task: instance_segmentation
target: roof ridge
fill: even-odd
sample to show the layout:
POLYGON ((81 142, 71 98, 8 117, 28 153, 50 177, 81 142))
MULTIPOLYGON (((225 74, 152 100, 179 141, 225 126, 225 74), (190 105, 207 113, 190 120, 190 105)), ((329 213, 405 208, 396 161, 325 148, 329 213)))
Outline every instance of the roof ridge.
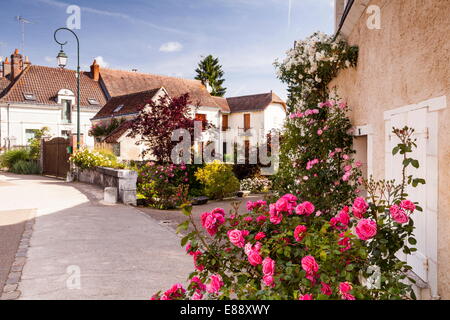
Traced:
POLYGON ((140 95, 138 94, 148 93, 156 91, 158 91, 164 88, 163 86, 159 87, 158 87, 146 90, 135 92, 130 93, 122 95, 115 96, 111 97, 111 99, 110 100, 127 97, 127 96, 140 95))
POLYGON ((102 70, 107 70, 115 72, 122 72, 132 74, 144 75, 151 76, 157 76, 161 77, 177 79, 185 81, 190 81, 198 83, 200 83, 203 85, 200 80, 174 76, 170 76, 161 74, 151 73, 145 72, 141 72, 125 70, 116 69, 108 68, 101 68, 100 71, 100 75, 102 70))
POLYGON ((256 94, 245 95, 239 96, 229 97, 225 98, 227 99, 241 98, 248 97, 257 96, 261 95, 265 95, 272 94, 272 92, 268 92, 264 93, 260 93, 256 94))

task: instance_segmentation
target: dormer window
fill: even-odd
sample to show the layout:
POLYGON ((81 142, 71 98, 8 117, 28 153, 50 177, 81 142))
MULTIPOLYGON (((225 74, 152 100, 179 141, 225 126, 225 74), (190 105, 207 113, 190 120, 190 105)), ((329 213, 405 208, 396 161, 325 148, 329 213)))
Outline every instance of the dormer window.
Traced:
POLYGON ((100 104, 97 100, 93 98, 89 98, 88 101, 90 105, 98 105, 100 104))
POLYGON ((72 105, 75 105, 76 102, 74 93, 71 90, 67 89, 62 89, 58 91, 57 98, 57 103, 61 105, 61 119, 63 123, 72 123, 72 105))
POLYGON ((35 101, 36 99, 35 95, 32 93, 23 93, 24 99, 28 101, 35 101))
POLYGON ((120 111, 124 106, 123 104, 122 104, 118 106, 112 111, 115 113, 120 111))

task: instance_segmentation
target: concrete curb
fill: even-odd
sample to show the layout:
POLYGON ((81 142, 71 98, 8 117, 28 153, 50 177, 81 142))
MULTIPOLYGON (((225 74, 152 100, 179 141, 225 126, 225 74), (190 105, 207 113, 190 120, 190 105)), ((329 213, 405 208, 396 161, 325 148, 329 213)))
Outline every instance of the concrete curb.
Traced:
POLYGON ((35 222, 36 213, 34 211, 31 218, 25 224, 25 229, 22 235, 20 243, 17 251, 15 257, 14 261, 11 268, 2 293, 0 293, 0 300, 14 300, 19 298, 21 294, 21 290, 18 290, 19 284, 22 274, 23 268, 26 262, 27 258, 28 249, 30 246, 30 242, 32 235, 33 229, 35 222))

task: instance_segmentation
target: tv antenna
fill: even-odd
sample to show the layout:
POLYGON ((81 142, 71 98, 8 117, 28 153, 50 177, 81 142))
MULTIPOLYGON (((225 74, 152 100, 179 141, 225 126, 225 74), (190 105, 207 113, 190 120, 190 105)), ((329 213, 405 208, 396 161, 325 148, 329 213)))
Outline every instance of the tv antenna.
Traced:
POLYGON ((21 36, 22 40, 21 45, 21 50, 22 54, 24 53, 25 41, 25 24, 29 24, 33 23, 33 22, 21 16, 16 16, 15 19, 21 26, 21 36))

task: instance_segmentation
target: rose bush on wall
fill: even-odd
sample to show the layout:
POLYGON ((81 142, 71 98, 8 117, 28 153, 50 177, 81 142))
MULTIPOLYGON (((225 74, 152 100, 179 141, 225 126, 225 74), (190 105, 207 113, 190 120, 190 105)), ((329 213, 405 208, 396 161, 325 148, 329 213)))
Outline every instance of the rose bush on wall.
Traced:
POLYGON ((195 230, 182 239, 181 243, 194 261, 195 271, 190 274, 187 289, 178 283, 165 292, 156 293, 152 299, 298 299, 302 300, 323 299, 393 299, 414 298, 414 293, 406 280, 408 271, 412 268, 394 254, 400 250, 407 254, 416 250, 412 246, 416 241, 413 235, 414 225, 410 215, 422 210, 417 204, 407 199, 406 186, 425 182, 421 179, 414 179, 406 174, 406 168, 410 166, 417 167, 419 163, 407 156, 414 146, 411 129, 393 130, 401 141, 393 152, 402 155, 405 169, 402 181, 398 184, 394 181, 365 181, 369 195, 367 199, 357 197, 354 201, 341 203, 339 209, 328 215, 322 215, 314 204, 291 194, 285 194, 274 202, 259 201, 247 203, 248 213, 241 215, 234 212, 227 214, 220 208, 201 214, 201 224, 209 236, 203 236, 194 222, 189 205, 183 208, 183 212, 189 219, 178 227, 186 230, 191 223, 195 230), (380 277, 371 278, 373 268, 378 268, 380 277))
POLYGON ((351 156, 355 152, 352 148, 353 138, 351 132, 352 125, 346 114, 348 110, 346 103, 340 101, 329 92, 328 87, 329 83, 339 70, 356 65, 358 48, 349 46, 343 41, 335 41, 330 37, 320 33, 316 33, 304 41, 297 41, 294 47, 288 51, 286 59, 282 62, 276 62, 279 78, 288 85, 289 98, 287 103, 290 114, 287 119, 281 140, 280 161, 280 169, 275 180, 274 189, 279 190, 280 194, 291 193, 313 203, 318 210, 324 214, 331 214, 339 209, 340 204, 350 201, 356 197, 358 190, 357 183, 360 177, 359 163, 354 163, 351 156))

